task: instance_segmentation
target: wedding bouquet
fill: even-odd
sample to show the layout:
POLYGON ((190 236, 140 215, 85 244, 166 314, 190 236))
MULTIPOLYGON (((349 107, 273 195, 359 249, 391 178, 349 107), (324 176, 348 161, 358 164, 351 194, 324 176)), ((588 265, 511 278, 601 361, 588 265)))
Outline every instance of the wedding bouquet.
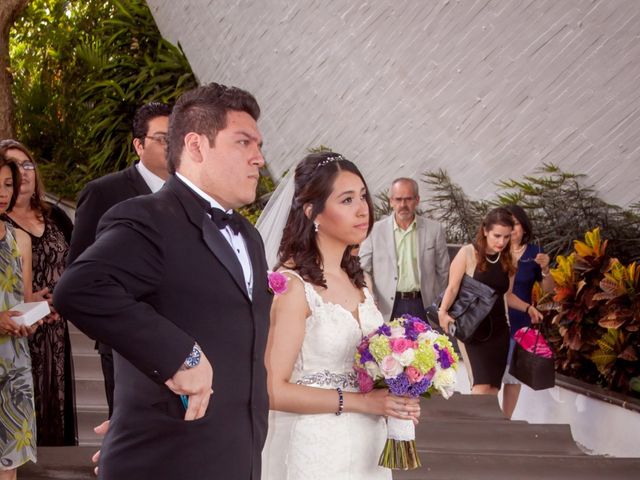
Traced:
MULTIPOLYGON (((436 332, 426 323, 418 318, 407 315, 385 323, 362 340, 356 351, 354 368, 356 372, 360 391, 366 393, 375 388, 387 388, 395 396, 428 397, 435 392, 448 399, 452 394, 455 383, 458 357, 448 337, 436 332)), ((388 468, 404 470, 418 468, 421 464, 416 450, 415 435, 415 428, 413 421, 388 417, 388 438, 378 464, 388 468)))

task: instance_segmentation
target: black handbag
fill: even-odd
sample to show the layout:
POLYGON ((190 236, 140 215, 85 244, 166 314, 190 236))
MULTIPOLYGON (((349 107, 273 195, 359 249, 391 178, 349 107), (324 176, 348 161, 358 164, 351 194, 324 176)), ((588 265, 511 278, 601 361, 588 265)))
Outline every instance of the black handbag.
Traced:
MULTIPOLYGON (((465 274, 462 280, 459 288, 458 295, 448 311, 449 315, 454 319, 454 328, 452 334, 463 343, 471 340, 475 332, 484 319, 486 318, 496 302, 498 295, 491 287, 465 274)), ((427 315, 430 321, 438 323, 438 307, 443 299, 441 295, 437 306, 433 305, 427 308, 427 315)))
MULTIPOLYGON (((520 344, 516 342, 509 369, 509 373, 517 379, 534 390, 541 390, 551 388, 555 386, 555 376, 554 359, 542 357, 536 354, 537 342, 533 352, 526 351, 520 344)), ((540 335, 540 330, 537 334, 540 335)))

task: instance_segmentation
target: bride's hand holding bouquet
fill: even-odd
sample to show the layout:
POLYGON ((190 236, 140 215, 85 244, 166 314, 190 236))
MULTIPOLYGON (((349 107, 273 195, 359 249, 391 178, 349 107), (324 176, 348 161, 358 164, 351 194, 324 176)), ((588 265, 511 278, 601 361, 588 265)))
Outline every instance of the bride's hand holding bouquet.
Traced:
POLYGON ((363 409, 363 413, 367 413, 389 417, 394 417, 403 420, 410 420, 417 425, 420 417, 420 405, 419 398, 404 397, 393 395, 387 388, 379 388, 362 394, 364 402, 368 404, 367 408, 363 409))
POLYGON ((357 373, 360 392, 385 396, 385 412, 380 414, 388 416, 389 437, 379 460, 379 465, 396 469, 409 469, 421 466, 416 450, 414 416, 416 406, 420 396, 429 397, 433 393, 439 393, 448 399, 452 394, 456 379, 458 357, 448 337, 438 333, 421 319, 407 315, 384 324, 362 340, 356 351, 354 369, 357 373), (381 394, 375 394, 376 388, 387 389, 381 394))

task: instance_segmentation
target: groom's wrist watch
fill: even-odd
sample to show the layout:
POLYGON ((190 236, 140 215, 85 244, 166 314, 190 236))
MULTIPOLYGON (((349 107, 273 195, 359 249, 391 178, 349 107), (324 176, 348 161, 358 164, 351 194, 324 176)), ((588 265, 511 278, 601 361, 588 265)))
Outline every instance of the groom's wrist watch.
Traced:
POLYGON ((190 369, 196 367, 200 363, 202 352, 200 346, 196 343, 195 343, 191 352, 185 360, 181 366, 180 370, 185 370, 190 369))

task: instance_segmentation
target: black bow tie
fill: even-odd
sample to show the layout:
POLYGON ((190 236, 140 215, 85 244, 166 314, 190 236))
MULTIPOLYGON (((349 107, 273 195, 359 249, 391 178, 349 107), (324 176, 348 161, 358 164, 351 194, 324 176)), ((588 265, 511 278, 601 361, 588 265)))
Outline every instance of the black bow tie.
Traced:
POLYGON ((209 213, 213 221, 219 229, 224 229, 229 226, 235 234, 240 233, 241 225, 240 220, 235 212, 228 214, 222 210, 217 208, 210 208, 209 213))

